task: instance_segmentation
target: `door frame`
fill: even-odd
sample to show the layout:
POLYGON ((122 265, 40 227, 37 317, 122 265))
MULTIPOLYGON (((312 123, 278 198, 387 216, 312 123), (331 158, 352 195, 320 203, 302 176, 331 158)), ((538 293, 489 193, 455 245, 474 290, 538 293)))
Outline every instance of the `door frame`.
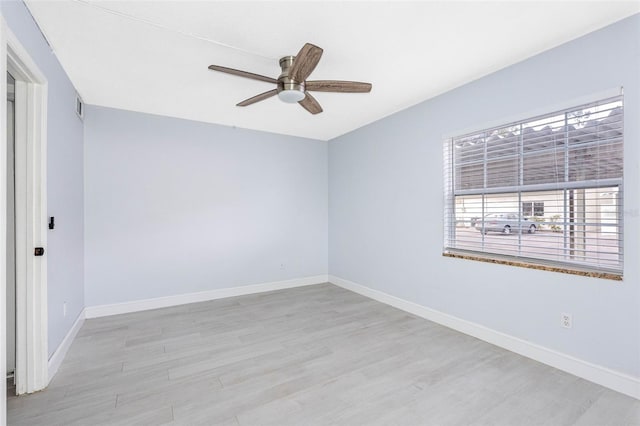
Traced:
MULTIPOLYGON (((0 52, 7 60, 2 62, 3 79, 8 70, 16 80, 15 122, 16 248, 16 364, 15 377, 17 394, 31 393, 45 388, 48 384, 48 329, 47 306, 47 184, 46 180, 47 142, 47 79, 2 18, 0 52), (34 257, 34 247, 45 247, 45 256, 34 257)), ((4 185, 0 190, 0 205, 2 216, 0 223, 0 266, 2 270, 0 277, 2 300, 1 307, 2 315, 6 315, 6 189, 4 185)), ((1 330, 2 382, 6 387, 6 329, 4 325, 1 330)), ((3 125, 0 136, 3 142, 0 157, 0 173, 6 174, 6 129, 3 125)), ((6 99, 6 84, 0 94, 6 99)), ((2 109, 6 117, 6 102, 2 109)), ((5 407, 0 414, 6 414, 5 407)))

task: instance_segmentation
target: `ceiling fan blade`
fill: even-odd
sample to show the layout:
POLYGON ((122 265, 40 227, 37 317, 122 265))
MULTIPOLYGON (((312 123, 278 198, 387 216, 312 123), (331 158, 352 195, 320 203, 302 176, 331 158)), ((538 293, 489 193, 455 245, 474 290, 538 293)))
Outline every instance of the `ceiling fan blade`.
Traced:
POLYGON ((247 99, 237 104, 237 106, 247 106, 253 104, 271 97, 277 94, 278 93, 277 89, 274 89, 257 95, 247 99))
POLYGON ((306 93, 306 95, 304 99, 298 102, 299 104, 309 112, 314 115, 323 112, 322 108, 315 98, 308 93, 306 93))
POLYGON ((276 84, 277 80, 273 78, 252 73, 231 68, 215 65, 211 65, 207 68, 217 71, 234 75, 247 78, 263 81, 276 84))
POLYGON ((309 91, 333 92, 356 93, 365 93, 371 91, 372 85, 369 83, 350 81, 324 80, 319 80, 317 81, 307 81, 305 84, 305 89, 309 91))
POLYGON ((317 65, 324 50, 310 43, 306 43, 295 57, 293 64, 289 71, 289 78, 297 82, 301 82, 305 81, 315 68, 317 65))

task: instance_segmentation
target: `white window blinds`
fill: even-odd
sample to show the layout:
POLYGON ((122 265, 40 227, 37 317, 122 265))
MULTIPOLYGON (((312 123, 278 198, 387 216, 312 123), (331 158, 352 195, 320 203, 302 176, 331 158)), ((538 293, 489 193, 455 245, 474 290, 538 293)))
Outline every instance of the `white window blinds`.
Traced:
POLYGON ((622 274, 623 264, 622 200, 623 196, 623 100, 621 96, 446 140, 444 152, 445 192, 445 224, 444 247, 446 253, 479 254, 483 256, 565 267, 572 269, 622 274))

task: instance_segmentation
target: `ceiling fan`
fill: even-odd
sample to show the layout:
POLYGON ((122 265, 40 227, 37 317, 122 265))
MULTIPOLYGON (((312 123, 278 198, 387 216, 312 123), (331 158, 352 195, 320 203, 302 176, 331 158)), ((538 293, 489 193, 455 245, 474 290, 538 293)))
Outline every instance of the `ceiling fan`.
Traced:
POLYGON ((355 93, 365 93, 371 91, 372 85, 368 83, 352 81, 324 80, 308 81, 306 80, 315 68, 324 50, 312 44, 306 43, 296 56, 286 56, 278 60, 282 71, 277 79, 231 68, 210 64, 209 69, 242 77, 273 83, 277 85, 275 89, 256 95, 237 104, 244 107, 269 98, 276 95, 283 101, 289 103, 297 102, 304 108, 312 114, 317 114, 323 111, 319 103, 308 91, 355 93))

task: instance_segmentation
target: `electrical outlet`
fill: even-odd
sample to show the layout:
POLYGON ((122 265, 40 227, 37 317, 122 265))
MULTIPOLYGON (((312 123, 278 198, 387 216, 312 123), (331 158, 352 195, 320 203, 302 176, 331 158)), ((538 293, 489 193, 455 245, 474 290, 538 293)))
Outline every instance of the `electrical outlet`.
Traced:
POLYGON ((572 328, 572 315, 568 313, 562 313, 561 316, 561 326, 565 328, 572 328))
POLYGON ((67 305, 65 301, 63 304, 63 316, 66 317, 67 315, 67 305))

